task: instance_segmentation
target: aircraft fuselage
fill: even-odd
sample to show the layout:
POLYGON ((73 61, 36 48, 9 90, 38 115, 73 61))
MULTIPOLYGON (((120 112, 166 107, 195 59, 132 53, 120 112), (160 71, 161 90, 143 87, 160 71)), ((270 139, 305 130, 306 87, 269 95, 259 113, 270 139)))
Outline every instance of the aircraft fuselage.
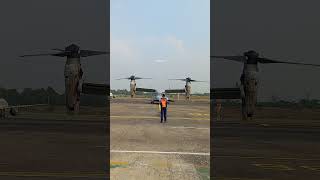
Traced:
POLYGON ((136 84, 135 80, 131 80, 130 83, 130 87, 131 97, 133 98, 135 96, 136 92, 136 84))
POLYGON ((187 100, 189 100, 191 95, 191 83, 187 81, 186 80, 185 91, 185 95, 187 100))
POLYGON ((257 100, 258 80, 258 68, 257 64, 244 64, 244 67, 242 76, 241 81, 242 99, 242 110, 243 118, 246 119, 249 117, 253 117, 256 108, 257 100))
POLYGON ((80 58, 76 57, 68 57, 66 62, 64 72, 65 82, 65 86, 66 106, 69 111, 79 112, 80 100, 80 81, 82 77, 82 73, 80 61, 80 58))

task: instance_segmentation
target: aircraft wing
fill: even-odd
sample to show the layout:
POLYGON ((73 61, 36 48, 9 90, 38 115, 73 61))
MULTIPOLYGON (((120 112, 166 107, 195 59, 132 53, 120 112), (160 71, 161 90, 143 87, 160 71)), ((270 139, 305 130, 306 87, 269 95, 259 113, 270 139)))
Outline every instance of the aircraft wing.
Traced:
POLYGON ((108 95, 110 90, 110 86, 106 84, 101 84, 87 83, 83 83, 82 86, 82 93, 85 94, 102 95, 108 95))
POLYGON ((185 89, 168 89, 170 90, 165 90, 165 93, 185 93, 185 89))
POLYGON ((212 88, 210 91, 211 99, 241 99, 241 92, 240 88, 212 88))
POLYGON ((34 104, 30 105, 22 105, 8 106, 3 108, 7 109, 16 108, 20 109, 21 108, 25 108, 39 106, 46 106, 49 104, 34 104))
POLYGON ((141 88, 136 88, 136 91, 141 92, 156 92, 156 90, 155 89, 141 88))

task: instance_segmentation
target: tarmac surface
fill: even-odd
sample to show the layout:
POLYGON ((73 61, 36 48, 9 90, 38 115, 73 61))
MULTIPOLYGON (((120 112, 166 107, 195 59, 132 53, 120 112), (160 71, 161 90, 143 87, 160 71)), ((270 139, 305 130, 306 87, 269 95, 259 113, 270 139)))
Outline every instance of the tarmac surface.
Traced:
POLYGON ((209 101, 199 102, 188 102, 180 101, 169 104, 168 109, 168 119, 166 123, 160 123, 160 115, 158 105, 152 104, 147 100, 137 99, 113 99, 111 105, 111 179, 119 180, 126 179, 171 179, 175 180, 182 179, 210 179, 209 169, 210 165, 210 123, 209 118, 210 110, 209 101))
POLYGON ((314 180, 320 179, 320 128, 319 124, 320 118, 319 110, 311 110, 271 109, 258 110, 256 119, 246 122, 241 122, 235 112, 226 110, 226 114, 233 114, 234 117, 228 117, 221 121, 215 121, 211 125, 212 136, 211 137, 213 150, 212 169, 213 170, 212 179, 223 180, 227 179, 236 180, 274 180, 295 179, 299 180, 303 179, 314 180))
MULTIPOLYGON (((314 180, 320 179, 320 109, 285 109, 259 108, 256 119, 245 122, 239 120, 239 109, 225 110, 225 116, 224 120, 211 122, 211 137, 212 147, 210 153, 209 104, 205 101, 192 102, 188 103, 181 101, 169 104, 168 122, 160 125, 159 112, 157 105, 148 104, 148 100, 124 99, 113 99, 111 103, 111 134, 110 141, 111 145, 110 160, 111 179, 209 179, 210 174, 212 179, 249 180, 307 179, 314 180), (214 173, 208 172, 210 164, 214 173), (210 154, 212 158, 210 163, 210 154)), ((98 112, 92 112, 76 116, 69 116, 57 113, 39 113, 29 112, 4 120, 0 120, 0 179, 81 179, 107 179, 106 169, 107 165, 106 156, 109 151, 107 144, 109 138, 106 134, 107 123, 104 108, 100 108, 98 112)))
POLYGON ((107 144, 106 127, 106 116, 73 116, 38 113, 22 113, 15 117, 10 117, 4 120, 0 120, 0 179, 12 180, 25 179, 30 179, 34 180, 43 179, 57 179, 61 180, 68 179, 107 179, 108 176, 105 170, 107 166, 106 153, 106 149, 96 147, 107 144))

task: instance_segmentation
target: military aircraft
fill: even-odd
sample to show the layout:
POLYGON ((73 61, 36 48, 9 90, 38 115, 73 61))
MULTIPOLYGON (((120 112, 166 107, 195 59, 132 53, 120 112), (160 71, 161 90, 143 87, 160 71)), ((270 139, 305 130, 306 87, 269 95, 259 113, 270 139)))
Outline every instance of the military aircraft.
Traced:
POLYGON ((252 120, 257 102, 257 97, 258 83, 259 85, 257 74, 258 76, 258 63, 267 64, 273 63, 292 64, 297 65, 320 66, 316 64, 310 64, 293 62, 289 62, 276 60, 260 57, 258 53, 252 50, 246 52, 241 56, 212 56, 210 57, 236 61, 244 64, 243 69, 240 80, 241 85, 240 86, 240 93, 236 92, 235 88, 222 88, 212 91, 217 92, 215 96, 230 96, 230 98, 235 97, 236 94, 239 94, 242 101, 242 119, 247 120, 249 116, 252 120), (226 95, 221 95, 224 93, 226 95))
POLYGON ((23 105, 9 106, 8 102, 5 99, 1 98, 0 99, 0 118, 2 119, 6 118, 7 112, 11 115, 14 116, 16 116, 18 112, 18 109, 23 109, 36 106, 40 106, 49 105, 47 104, 39 104, 27 105, 23 105))
POLYGON ((54 52, 42 54, 38 54, 24 55, 20 57, 46 56, 67 57, 64 70, 65 84, 66 106, 69 112, 74 112, 78 113, 79 109, 80 101, 80 94, 85 86, 85 92, 92 92, 91 90, 92 88, 95 93, 97 88, 102 88, 102 91, 104 94, 108 92, 103 89, 108 89, 108 85, 103 85, 103 86, 95 84, 89 83, 85 84, 84 82, 82 85, 82 81, 83 71, 81 67, 80 57, 87 57, 97 55, 109 54, 109 52, 103 51, 81 50, 79 46, 74 44, 72 44, 62 49, 51 49, 58 52, 54 52))
POLYGON ((150 78, 146 78, 138 77, 134 75, 131 75, 130 77, 115 79, 117 80, 121 80, 125 79, 130 80, 130 86, 131 98, 135 97, 137 91, 144 92, 155 92, 157 91, 153 89, 143 88, 137 88, 136 84, 136 80, 145 79, 152 79, 150 78))
POLYGON ((188 77, 184 79, 168 79, 171 80, 176 80, 185 81, 186 83, 185 88, 183 89, 173 89, 165 90, 166 93, 185 93, 186 100, 190 100, 191 92, 191 82, 205 82, 207 81, 202 81, 194 80, 189 77, 188 77))
MULTIPOLYGON (((159 93, 161 92, 155 92, 152 97, 151 100, 151 104, 159 104, 163 94, 165 94, 165 92, 159 93)), ((170 97, 167 96, 165 96, 168 102, 168 104, 171 102, 175 102, 172 100, 168 98, 170 97)))

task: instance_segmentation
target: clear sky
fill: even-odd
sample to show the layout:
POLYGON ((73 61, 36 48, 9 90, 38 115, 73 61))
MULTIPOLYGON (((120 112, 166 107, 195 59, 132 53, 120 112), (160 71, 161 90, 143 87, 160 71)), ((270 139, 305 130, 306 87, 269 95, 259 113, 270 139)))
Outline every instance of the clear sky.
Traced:
MULTIPOLYGON (((110 80, 112 89, 129 89, 129 80, 114 80, 116 79, 130 76, 132 74, 143 77, 151 77, 153 80, 141 80, 137 81, 137 86, 144 88, 154 88, 158 90, 162 90, 170 88, 184 88, 184 82, 176 81, 169 81, 170 78, 185 78, 189 76, 193 79, 206 81, 210 81, 210 0, 111 0, 111 19, 110 23, 111 29, 110 40, 111 60, 111 71, 110 80)), ((193 83, 193 92, 209 92, 209 82, 207 83, 193 83)))
MULTIPOLYGON (((214 39, 212 50, 214 55, 236 55, 241 54, 245 51, 252 50, 259 52, 262 57, 271 58, 278 60, 309 63, 320 64, 319 54, 320 30, 319 12, 320 1, 282 0, 243 0, 239 1, 227 0, 212 1, 212 9, 213 15, 211 21, 214 28, 210 36, 214 39)), ((280 64, 259 64, 259 71, 260 82, 258 94, 259 100, 269 100, 271 96, 276 96, 286 100, 306 98, 308 94, 313 98, 320 99, 320 87, 319 83, 320 67, 299 66, 280 64)), ((211 71, 214 77, 210 80, 215 87, 232 87, 239 80, 242 69, 242 64, 230 61, 216 60, 211 71)))
MULTIPOLYGON (((105 50, 109 48, 109 32, 108 28, 109 22, 109 17, 105 15, 108 10, 107 2, 99 0, 54 0, 33 0, 29 1, 11 0, 2 0, 0 8, 0 20, 1 24, 0 33, 0 48, 1 52, 0 69, 0 87, 21 89, 26 88, 47 88, 49 85, 60 92, 64 92, 64 66, 67 58, 46 56, 27 58, 20 58, 19 56, 26 54, 53 52, 52 48, 64 48, 74 42, 83 49, 96 50, 105 50)), ((84 73, 84 79, 86 82, 99 83, 105 83, 109 74, 108 61, 108 56, 100 55, 81 59, 82 66, 84 73)))

